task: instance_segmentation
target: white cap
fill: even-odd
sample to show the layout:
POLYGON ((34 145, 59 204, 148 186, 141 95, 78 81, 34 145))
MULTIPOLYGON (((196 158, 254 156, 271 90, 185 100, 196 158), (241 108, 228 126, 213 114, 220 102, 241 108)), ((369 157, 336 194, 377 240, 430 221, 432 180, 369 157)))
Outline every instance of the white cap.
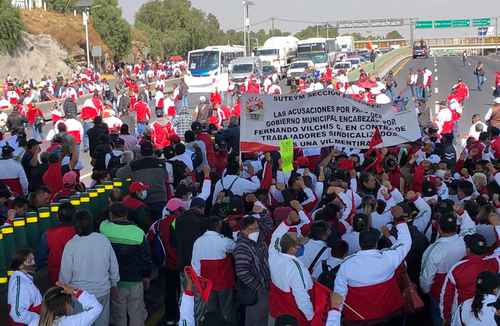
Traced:
POLYGON ((441 158, 437 155, 436 154, 432 154, 427 160, 433 164, 439 164, 441 162, 441 158))
POLYGON ((495 105, 496 104, 500 104, 500 97, 496 97, 494 100, 495 105))
POLYGON ((206 102, 206 97, 204 96, 200 96, 199 100, 201 101, 199 102, 206 102))

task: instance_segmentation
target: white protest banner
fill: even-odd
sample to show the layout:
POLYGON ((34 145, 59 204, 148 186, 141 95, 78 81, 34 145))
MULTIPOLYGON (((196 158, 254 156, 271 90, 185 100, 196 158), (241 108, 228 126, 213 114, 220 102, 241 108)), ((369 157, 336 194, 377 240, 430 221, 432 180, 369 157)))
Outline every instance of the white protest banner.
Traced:
POLYGON ((362 149, 367 149, 375 128, 379 128, 383 141, 378 147, 392 146, 420 139, 421 135, 416 112, 403 105, 377 105, 373 106, 353 100, 349 97, 330 89, 326 89, 306 94, 272 95, 260 95, 246 94, 241 98, 241 115, 240 144, 242 152, 255 151, 278 150, 280 141, 289 138, 293 139, 295 146, 303 148, 339 146, 362 149))

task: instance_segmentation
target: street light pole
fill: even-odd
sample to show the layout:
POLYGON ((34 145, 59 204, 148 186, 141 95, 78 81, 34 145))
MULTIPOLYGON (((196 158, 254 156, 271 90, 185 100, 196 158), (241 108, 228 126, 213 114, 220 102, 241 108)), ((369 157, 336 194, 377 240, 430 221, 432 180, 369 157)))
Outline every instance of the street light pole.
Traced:
POLYGON ((88 9, 87 11, 83 11, 82 15, 83 19, 83 24, 85 28, 86 40, 86 50, 87 64, 87 68, 90 68, 90 56, 89 41, 88 24, 89 14, 88 9))
POLYGON ((249 12, 249 6, 251 6, 255 4, 251 1, 245 0, 243 1, 244 19, 244 44, 245 50, 244 52, 246 57, 248 54, 248 49, 250 46, 250 40, 249 31, 250 27, 249 12))

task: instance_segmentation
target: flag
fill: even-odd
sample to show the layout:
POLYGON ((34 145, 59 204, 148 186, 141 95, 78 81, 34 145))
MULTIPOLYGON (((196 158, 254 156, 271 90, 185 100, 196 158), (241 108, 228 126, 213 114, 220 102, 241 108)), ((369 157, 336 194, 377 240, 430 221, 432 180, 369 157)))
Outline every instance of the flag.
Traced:
POLYGON ((321 326, 325 325, 328 316, 328 312, 330 309, 330 296, 331 292, 330 289, 318 282, 314 282, 312 290, 312 299, 314 310, 314 317, 311 322, 311 326, 321 326))
POLYGON ((204 302, 208 302, 209 297, 213 286, 212 281, 209 280, 203 277, 197 275, 196 271, 190 266, 185 267, 185 271, 188 277, 190 277, 197 291, 204 302))
POLYGON ((380 131, 377 126, 374 131, 373 135, 369 143, 369 149, 371 149, 377 146, 378 145, 383 143, 383 141, 380 131))

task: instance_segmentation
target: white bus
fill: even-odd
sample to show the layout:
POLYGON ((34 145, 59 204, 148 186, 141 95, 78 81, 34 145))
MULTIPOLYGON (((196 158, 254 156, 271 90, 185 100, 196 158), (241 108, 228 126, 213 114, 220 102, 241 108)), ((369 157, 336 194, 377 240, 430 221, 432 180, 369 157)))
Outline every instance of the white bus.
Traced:
POLYGON ((298 59, 305 59, 313 61, 315 65, 315 69, 321 73, 325 71, 328 65, 333 65, 336 59, 336 54, 338 50, 335 39, 333 38, 309 38, 309 39, 298 41, 297 55, 298 59))
POLYGON ((236 58, 244 56, 244 51, 243 47, 237 46, 210 46, 203 49, 195 50, 188 52, 187 73, 185 80, 189 88, 189 93, 201 93, 212 92, 216 85, 220 91, 227 91, 228 85, 228 67, 230 62, 236 58))

